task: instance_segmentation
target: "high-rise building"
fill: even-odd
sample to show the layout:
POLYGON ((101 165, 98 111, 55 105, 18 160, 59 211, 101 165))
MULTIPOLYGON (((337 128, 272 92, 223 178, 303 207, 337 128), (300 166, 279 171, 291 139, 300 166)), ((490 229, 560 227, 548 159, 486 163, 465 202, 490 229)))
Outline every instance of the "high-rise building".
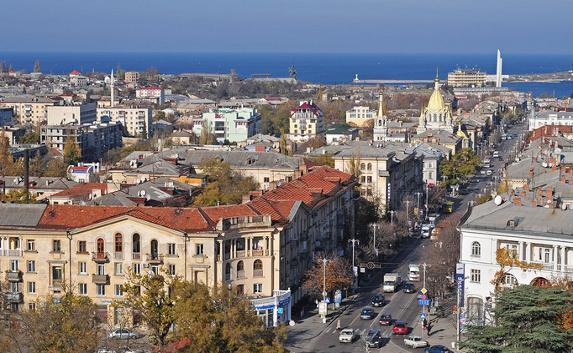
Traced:
POLYGON ((484 87, 486 84, 486 73, 474 69, 472 70, 467 70, 457 69, 448 73, 448 78, 447 80, 448 86, 455 88, 460 87, 484 87))

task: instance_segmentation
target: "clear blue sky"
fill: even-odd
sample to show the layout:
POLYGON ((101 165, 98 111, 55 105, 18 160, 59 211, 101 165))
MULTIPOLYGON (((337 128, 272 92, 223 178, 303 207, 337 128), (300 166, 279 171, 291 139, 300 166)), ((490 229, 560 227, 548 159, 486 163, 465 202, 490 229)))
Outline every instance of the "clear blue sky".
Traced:
POLYGON ((471 53, 491 52, 500 46, 505 52, 522 53, 573 53, 573 0, 204 0, 54 0, 19 0, 2 2, 2 10, 0 51, 22 51, 33 52, 48 51, 91 52, 96 51, 163 52, 285 52, 420 53, 426 52, 471 53))

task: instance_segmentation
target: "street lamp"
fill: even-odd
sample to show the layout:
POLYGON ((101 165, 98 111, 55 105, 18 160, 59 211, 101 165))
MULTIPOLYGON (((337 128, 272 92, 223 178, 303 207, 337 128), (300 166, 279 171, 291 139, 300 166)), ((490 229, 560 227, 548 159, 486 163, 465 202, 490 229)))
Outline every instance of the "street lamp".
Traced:
POLYGON ((323 293, 322 291, 323 297, 323 302, 326 302, 326 298, 327 294, 326 289, 326 264, 328 261, 328 260, 325 256, 322 260, 323 264, 323 293))
POLYGON ((391 218, 391 225, 393 225, 393 220, 395 210, 394 212, 394 210, 390 210, 391 218))
POLYGON ((356 279, 357 273, 357 271, 355 271, 355 247, 356 243, 360 244, 360 241, 357 239, 353 238, 348 240, 349 243, 352 243, 352 267, 353 275, 354 279, 356 279))
POLYGON ((423 194, 420 192, 416 192, 417 198, 417 206, 418 218, 419 220, 420 208, 420 196, 423 194))
POLYGON ((371 224, 371 225, 373 228, 373 245, 375 252, 377 258, 379 254, 378 253, 376 238, 376 231, 378 227, 378 224, 376 223, 371 224))

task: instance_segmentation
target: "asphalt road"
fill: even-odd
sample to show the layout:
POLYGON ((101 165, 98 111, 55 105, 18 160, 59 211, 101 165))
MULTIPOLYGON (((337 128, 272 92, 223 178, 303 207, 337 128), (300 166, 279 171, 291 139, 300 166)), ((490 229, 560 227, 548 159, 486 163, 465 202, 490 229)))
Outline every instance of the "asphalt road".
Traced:
MULTIPOLYGON (((384 293, 387 303, 383 308, 374 308, 377 317, 371 320, 361 320, 360 315, 361 308, 370 307, 370 301, 373 295, 381 292, 382 274, 389 272, 399 272, 404 280, 407 280, 408 264, 413 263, 425 263, 426 247, 431 245, 431 239, 410 239, 395 257, 397 263, 385 263, 383 269, 373 273, 370 287, 366 286, 361 287, 355 301, 340 318, 342 328, 355 328, 364 337, 369 329, 380 329, 385 341, 384 347, 377 349, 367 349, 362 338, 352 343, 338 343, 338 337, 339 333, 336 329, 336 321, 332 324, 320 335, 304 344, 306 352, 328 352, 339 353, 362 352, 386 352, 390 353, 411 352, 422 352, 422 349, 413 349, 406 347, 403 343, 404 336, 392 336, 391 326, 380 326, 378 322, 381 314, 390 314, 393 319, 405 321, 409 327, 413 327, 419 319, 421 308, 418 303, 416 294, 408 294, 401 291, 394 293, 384 293)), ((454 199, 457 212, 465 212, 467 203, 475 198, 477 194, 482 194, 495 186, 496 176, 499 183, 502 169, 511 153, 515 150, 520 134, 526 131, 526 127, 524 123, 510 127, 507 131, 517 137, 510 140, 501 140, 496 149, 500 152, 501 159, 493 159, 489 153, 493 172, 491 176, 477 175, 467 187, 468 193, 459 196, 454 199)), ((422 286, 422 281, 414 283, 419 290, 422 286)), ((443 343, 449 345, 448 341, 443 343)))

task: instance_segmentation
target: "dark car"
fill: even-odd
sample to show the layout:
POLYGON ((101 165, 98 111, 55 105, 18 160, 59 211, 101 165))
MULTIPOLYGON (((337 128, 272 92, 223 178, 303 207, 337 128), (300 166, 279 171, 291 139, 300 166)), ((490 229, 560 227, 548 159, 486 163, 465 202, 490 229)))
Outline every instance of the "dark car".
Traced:
POLYGON ((446 347, 442 345, 436 345, 426 348, 424 352, 427 353, 453 353, 451 350, 446 347))
POLYGON ((391 315, 387 314, 382 314, 379 320, 379 324, 384 326, 388 326, 392 324, 393 320, 391 315))
POLYGON ((383 340, 379 330, 370 329, 367 334, 365 341, 366 341, 366 345, 371 348, 381 348, 383 344, 383 340))
POLYGON ((416 289, 413 283, 405 283, 403 286, 403 291, 406 293, 411 293, 409 294, 416 293, 416 289))
POLYGON ((376 294, 372 299, 371 301, 371 305, 375 307, 380 307, 385 305, 385 300, 384 296, 380 294, 376 294))
POLYGON ((363 308, 360 315, 360 318, 365 320, 369 320, 374 318, 375 316, 374 310, 371 308, 363 308))

